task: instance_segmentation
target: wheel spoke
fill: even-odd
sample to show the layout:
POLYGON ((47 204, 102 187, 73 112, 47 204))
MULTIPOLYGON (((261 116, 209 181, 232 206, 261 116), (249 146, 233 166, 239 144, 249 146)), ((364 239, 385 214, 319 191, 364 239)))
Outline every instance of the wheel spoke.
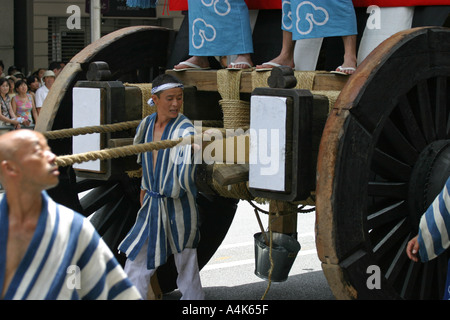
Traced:
POLYGON ((402 202, 395 203, 391 205, 387 206, 368 215, 368 228, 373 229, 381 226, 404 217, 406 216, 407 212, 404 201, 400 201, 402 202))
POLYGON ((407 225, 406 218, 404 218, 393 227, 379 242, 375 244, 373 248, 373 252, 378 256, 382 256, 398 243, 399 240, 404 238, 404 236, 408 234, 409 231, 407 225))
POLYGON ((116 183, 114 184, 104 185, 100 187, 94 189, 88 194, 80 200, 80 202, 83 208, 85 215, 89 215, 97 210, 107 203, 111 199, 117 199, 121 194, 120 188, 120 184, 116 183))
POLYGON ((411 173, 411 167, 399 160, 391 156, 377 148, 374 152, 372 164, 372 169, 374 172, 387 179, 395 181, 408 181, 411 173))
POLYGON ((76 189, 78 193, 80 193, 102 186, 108 183, 107 181, 98 180, 88 179, 82 179, 78 181, 77 180, 76 189))
POLYGON ((422 299, 426 299, 426 298, 431 296, 432 290, 433 289, 434 273, 436 265, 436 261, 432 260, 424 265, 422 272, 420 287, 419 298, 422 299))
POLYGON ((448 91, 447 84, 447 77, 438 77, 436 84, 436 129, 437 139, 446 139, 447 133, 446 127, 447 111, 447 89, 448 91))
POLYGON ((419 273, 420 269, 420 264, 412 261, 409 261, 409 263, 405 278, 399 295, 405 299, 410 299, 412 298, 414 294, 414 290, 416 283, 417 277, 419 273))
POLYGON ((436 134, 434 128, 431 103, 430 102, 430 98, 428 84, 426 80, 418 82, 417 86, 418 100, 418 104, 420 112, 420 116, 422 120, 422 129, 426 138, 427 142, 430 143, 436 140, 436 134))
POLYGON ((121 211, 123 212, 126 211, 126 207, 127 205, 124 200, 125 200, 124 195, 118 199, 115 199, 116 201, 108 203, 95 212, 91 219, 91 223, 95 226, 101 236, 113 223, 114 218, 118 219, 117 218, 121 216, 116 214, 121 211))
POLYGON ((383 134, 385 138, 386 143, 392 146, 392 150, 395 151, 396 156, 400 158, 404 162, 410 165, 414 165, 417 160, 419 154, 417 150, 411 145, 409 141, 395 125, 392 121, 388 118, 383 129, 383 134))
POLYGON ((369 182, 368 189, 368 195, 371 196, 382 197, 386 197, 400 199, 406 199, 407 195, 407 190, 408 190, 406 182, 369 182))
POLYGON ((385 275, 389 282, 394 283, 398 277, 398 276, 402 274, 401 272, 403 269, 405 265, 409 260, 406 255, 405 252, 406 247, 408 242, 411 237, 411 234, 408 234, 408 236, 404 238, 404 240, 397 251, 391 263, 387 269, 385 275))
POLYGON ((426 141, 421 131, 414 115, 412 111, 407 97, 403 95, 399 99, 398 110, 399 108, 400 112, 404 124, 405 122, 405 129, 409 139, 416 149, 419 151, 423 150, 427 145, 426 141))

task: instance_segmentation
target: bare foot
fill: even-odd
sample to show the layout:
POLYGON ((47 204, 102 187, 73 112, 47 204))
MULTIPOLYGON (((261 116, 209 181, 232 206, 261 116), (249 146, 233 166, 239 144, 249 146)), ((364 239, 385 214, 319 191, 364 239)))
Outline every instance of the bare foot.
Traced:
POLYGON ((295 66, 294 61, 290 59, 283 58, 279 56, 269 61, 272 64, 265 64, 265 63, 256 66, 256 69, 265 69, 272 68, 277 65, 284 66, 288 66, 292 68, 296 67, 295 66))
POLYGON ((344 61, 342 65, 336 69, 336 71, 345 73, 350 75, 354 73, 356 71, 356 67, 357 63, 356 57, 350 56, 352 57, 348 57, 344 56, 344 61))
POLYGON ((200 68, 208 68, 209 66, 209 62, 207 57, 203 56, 194 56, 185 61, 185 62, 189 63, 196 66, 197 67, 193 67, 185 64, 183 62, 176 65, 174 67, 175 70, 182 70, 200 68))
POLYGON ((250 54, 241 54, 236 57, 235 61, 228 65, 228 68, 243 69, 248 69, 253 67, 253 65, 250 54))

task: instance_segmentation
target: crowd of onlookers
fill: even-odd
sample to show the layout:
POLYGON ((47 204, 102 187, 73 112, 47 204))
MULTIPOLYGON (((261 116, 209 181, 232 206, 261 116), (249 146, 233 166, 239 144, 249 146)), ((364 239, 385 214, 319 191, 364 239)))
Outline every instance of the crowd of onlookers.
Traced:
POLYGON ((14 127, 16 129, 26 127, 34 127, 45 99, 56 78, 65 66, 64 62, 51 62, 48 68, 40 68, 31 74, 27 76, 23 73, 21 69, 13 65, 6 70, 3 61, 0 59, 0 104, 1 108, 0 119, 0 134, 10 130, 14 127))

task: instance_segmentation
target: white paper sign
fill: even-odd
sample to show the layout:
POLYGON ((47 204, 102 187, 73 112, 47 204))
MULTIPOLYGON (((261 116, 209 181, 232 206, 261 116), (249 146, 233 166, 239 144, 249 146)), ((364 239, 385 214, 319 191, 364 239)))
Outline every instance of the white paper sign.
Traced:
MULTIPOLYGON (((75 87, 73 90, 73 128, 78 128, 88 126, 92 126, 101 125, 101 89, 97 88, 87 88, 75 87)), ((73 154, 75 154, 100 150, 101 146, 100 139, 100 133, 95 133, 93 134, 81 135, 73 137, 73 154)), ((74 169, 89 170, 89 171, 100 172, 101 167, 100 160, 95 160, 72 165, 74 169)))
POLYGON ((257 189, 263 189, 275 191, 285 191, 285 174, 286 120, 287 110, 285 97, 267 96, 251 96, 250 140, 249 171, 249 187, 257 189))

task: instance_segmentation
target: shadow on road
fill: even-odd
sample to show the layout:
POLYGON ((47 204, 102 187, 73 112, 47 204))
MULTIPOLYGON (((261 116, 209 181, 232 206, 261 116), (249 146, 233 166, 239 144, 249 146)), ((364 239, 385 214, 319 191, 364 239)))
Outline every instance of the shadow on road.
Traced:
MULTIPOLYGON (((314 271, 290 276, 287 281, 279 283, 272 283, 268 292, 265 297, 265 300, 335 300, 322 271, 314 271)), ((269 282, 261 280, 262 281, 231 287, 222 286, 218 287, 209 286, 204 288, 205 294, 207 300, 259 300, 263 297, 269 282)), ((168 294, 164 295, 164 300, 178 300, 181 296, 180 292, 177 290, 168 294)))

